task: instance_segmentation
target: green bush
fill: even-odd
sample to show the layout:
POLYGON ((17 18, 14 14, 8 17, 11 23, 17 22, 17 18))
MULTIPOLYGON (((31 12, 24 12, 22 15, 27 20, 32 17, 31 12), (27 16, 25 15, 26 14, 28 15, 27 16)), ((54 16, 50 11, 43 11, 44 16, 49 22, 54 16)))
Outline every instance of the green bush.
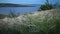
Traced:
POLYGON ((41 5, 40 9, 43 10, 48 10, 53 8, 52 5, 41 5))
POLYGON ((43 5, 41 5, 40 9, 43 10, 48 10, 53 8, 52 4, 51 3, 50 5, 48 0, 45 1, 47 2, 43 5))

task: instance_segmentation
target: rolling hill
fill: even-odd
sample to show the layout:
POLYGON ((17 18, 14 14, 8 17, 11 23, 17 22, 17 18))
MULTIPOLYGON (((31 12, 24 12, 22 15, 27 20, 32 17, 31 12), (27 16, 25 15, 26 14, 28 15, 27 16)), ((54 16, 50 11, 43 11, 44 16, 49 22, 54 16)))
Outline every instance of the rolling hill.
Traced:
POLYGON ((30 4, 32 5, 24 4, 17 4, 5 3, 0 3, 0 7, 34 7, 34 5, 30 4))

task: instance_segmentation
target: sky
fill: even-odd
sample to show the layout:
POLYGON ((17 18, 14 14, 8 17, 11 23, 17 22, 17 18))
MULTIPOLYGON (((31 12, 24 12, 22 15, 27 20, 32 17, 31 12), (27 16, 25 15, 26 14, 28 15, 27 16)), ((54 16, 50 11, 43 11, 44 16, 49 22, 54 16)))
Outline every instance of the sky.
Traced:
MULTIPOLYGON (((0 3, 9 3, 20 4, 43 4, 47 1, 45 0, 0 0, 0 3)), ((60 4, 60 0, 48 0, 51 2, 49 3, 54 3, 59 2, 60 4)))

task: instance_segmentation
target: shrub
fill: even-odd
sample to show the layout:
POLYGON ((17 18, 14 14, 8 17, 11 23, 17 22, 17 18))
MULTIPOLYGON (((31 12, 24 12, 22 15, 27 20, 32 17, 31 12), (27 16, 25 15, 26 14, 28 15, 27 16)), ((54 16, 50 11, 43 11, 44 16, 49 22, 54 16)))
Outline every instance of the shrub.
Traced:
POLYGON ((47 2, 43 5, 41 5, 40 9, 43 10, 48 10, 53 8, 52 4, 51 3, 50 5, 48 0, 45 1, 47 2))
POLYGON ((43 10, 48 10, 53 8, 52 5, 41 5, 40 9, 43 10))

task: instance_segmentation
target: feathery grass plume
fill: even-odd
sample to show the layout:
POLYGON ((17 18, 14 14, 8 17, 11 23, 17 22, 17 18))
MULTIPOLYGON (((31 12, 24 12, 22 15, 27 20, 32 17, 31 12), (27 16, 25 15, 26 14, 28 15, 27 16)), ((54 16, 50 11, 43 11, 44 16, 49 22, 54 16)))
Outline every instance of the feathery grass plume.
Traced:
POLYGON ((56 33, 60 34, 60 27, 59 29, 60 25, 60 14, 59 16, 60 12, 60 9, 51 9, 53 10, 49 10, 38 12, 36 12, 32 14, 21 15, 15 18, 7 18, 7 17, 3 19, 0 20, 0 34, 58 34, 56 33))

